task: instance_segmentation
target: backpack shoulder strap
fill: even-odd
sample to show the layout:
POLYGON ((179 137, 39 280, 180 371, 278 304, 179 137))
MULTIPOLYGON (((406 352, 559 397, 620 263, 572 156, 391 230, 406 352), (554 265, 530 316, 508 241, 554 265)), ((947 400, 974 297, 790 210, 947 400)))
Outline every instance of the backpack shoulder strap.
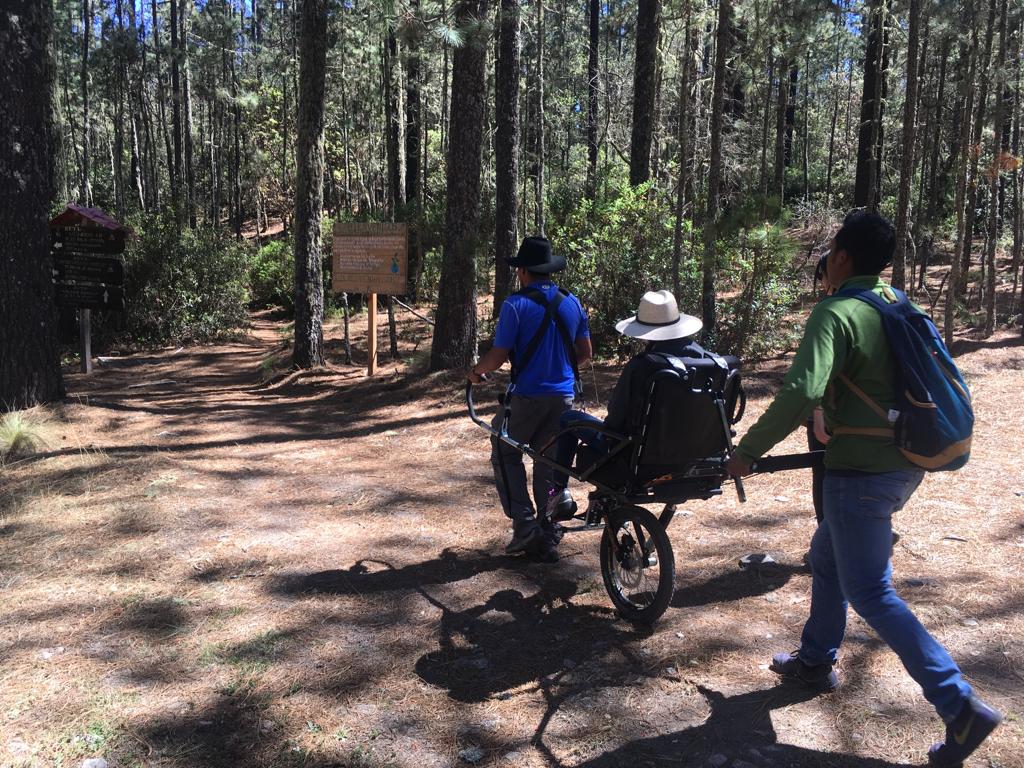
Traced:
MULTIPOLYGON (((855 298, 875 308, 883 315, 892 307, 908 301, 906 295, 894 288, 888 287, 896 300, 890 303, 870 289, 850 287, 840 291, 833 297, 842 298, 855 298)), ((874 399, 869 396, 844 373, 840 373, 837 377, 885 423, 890 424, 889 415, 874 399)), ((852 428, 846 427, 839 427, 834 431, 838 434, 852 434, 852 428)), ((857 430, 857 434, 874 434, 880 430, 857 430)))
POLYGON ((565 294, 560 289, 549 301, 541 290, 529 285, 516 293, 542 306, 545 311, 537 330, 518 359, 510 354, 512 366, 511 377, 513 384, 532 359, 548 330, 550 322, 554 319, 557 327, 561 325, 558 321, 557 311, 558 307, 565 298, 565 294))
MULTIPOLYGON (((578 367, 578 360, 574 341, 571 337, 568 329, 559 314, 555 310, 553 317, 557 329, 562 339, 563 345, 574 375, 574 387, 579 387, 579 394, 582 394, 582 387, 578 367)), ((563 288, 559 287, 557 295, 560 302, 569 298, 571 294, 563 288)))

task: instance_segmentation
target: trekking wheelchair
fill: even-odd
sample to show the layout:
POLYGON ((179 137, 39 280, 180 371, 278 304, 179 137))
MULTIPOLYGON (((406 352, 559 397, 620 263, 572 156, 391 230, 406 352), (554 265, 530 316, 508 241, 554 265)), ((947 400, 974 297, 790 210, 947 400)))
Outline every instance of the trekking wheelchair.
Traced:
MULTIPOLYGON (((563 467, 546 455, 560 437, 578 426, 570 423, 538 450, 507 435, 510 397, 502 397, 502 413, 497 429, 476 414, 472 383, 466 383, 466 397, 470 418, 497 439, 538 462, 565 472, 576 480, 594 485, 587 511, 575 517, 581 524, 566 527, 566 531, 601 530, 600 559, 603 582, 614 606, 625 619, 638 624, 652 624, 667 610, 675 590, 675 567, 672 546, 666 530, 681 503, 719 496, 728 477, 724 468, 733 448, 733 427, 742 419, 746 403, 737 359, 714 356, 703 358, 667 358, 672 366, 659 371, 651 378, 645 396, 639 434, 623 435, 596 424, 579 425, 606 435, 613 443, 607 454, 599 455, 581 442, 574 467, 563 467), (650 504, 664 505, 657 517, 642 505, 650 504)), ((763 458, 751 467, 756 474, 811 467, 821 462, 824 451, 763 458)), ((733 477, 740 502, 746 501, 742 479, 733 477)))

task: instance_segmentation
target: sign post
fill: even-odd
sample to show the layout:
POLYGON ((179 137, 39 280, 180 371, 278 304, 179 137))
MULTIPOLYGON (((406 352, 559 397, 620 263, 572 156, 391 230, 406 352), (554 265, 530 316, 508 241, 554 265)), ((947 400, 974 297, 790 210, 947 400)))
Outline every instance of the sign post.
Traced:
POLYGON ((80 354, 81 362, 80 369, 82 373, 89 374, 92 372, 91 349, 91 310, 87 308, 80 308, 79 313, 80 345, 80 354))
POLYGON ((408 228, 406 223, 359 223, 339 222, 334 225, 332 244, 332 290, 336 293, 349 292, 366 294, 368 298, 368 376, 375 376, 377 364, 377 294, 402 295, 407 292, 408 228))
POLYGON ((104 213, 96 209, 71 205, 51 221, 51 267, 57 307, 78 308, 81 363, 81 372, 91 374, 91 309, 97 309, 120 311, 124 308, 123 293, 124 269, 119 255, 124 252, 127 229, 104 213))
POLYGON ((368 375, 372 377, 376 374, 377 360, 378 335, 377 324, 377 293, 370 293, 368 296, 368 375))

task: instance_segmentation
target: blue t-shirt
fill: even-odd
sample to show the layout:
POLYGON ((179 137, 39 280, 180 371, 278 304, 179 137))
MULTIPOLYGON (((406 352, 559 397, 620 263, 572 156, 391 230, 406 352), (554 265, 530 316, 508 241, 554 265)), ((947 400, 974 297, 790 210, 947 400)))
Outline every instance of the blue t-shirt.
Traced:
MULTIPOLYGON (((558 329, 553 320, 525 369, 520 371, 513 388, 516 394, 526 396, 553 395, 574 396, 574 376, 570 359, 558 329)), ((520 360, 547 312, 540 304, 520 294, 514 294, 505 299, 500 311, 493 346, 511 350, 512 359, 520 360)), ((577 298, 571 294, 562 300, 556 311, 572 341, 590 337, 588 319, 585 311, 577 298)), ((557 286, 548 280, 530 285, 544 293, 546 299, 550 302, 558 291, 557 286)))

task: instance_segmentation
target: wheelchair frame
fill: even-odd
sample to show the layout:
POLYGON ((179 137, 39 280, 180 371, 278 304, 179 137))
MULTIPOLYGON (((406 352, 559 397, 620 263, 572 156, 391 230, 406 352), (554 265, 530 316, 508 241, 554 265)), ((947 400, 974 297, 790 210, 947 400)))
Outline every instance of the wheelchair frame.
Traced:
MULTIPOLYGON (((665 368, 652 375, 646 394, 640 433, 637 437, 622 434, 598 424, 586 423, 586 428, 599 432, 617 441, 610 451, 582 471, 561 465, 544 454, 561 436, 581 427, 582 423, 568 424, 539 449, 517 441, 508 434, 507 425, 511 413, 510 394, 507 390, 499 405, 503 412, 497 429, 478 415, 474 403, 472 382, 466 384, 466 400, 470 418, 494 438, 540 463, 596 487, 602 502, 581 526, 569 527, 567 531, 602 529, 601 568, 606 588, 613 603, 624 618, 639 624, 651 624, 665 612, 674 591, 674 557, 667 531, 680 503, 695 500, 706 500, 721 494, 721 486, 728 478, 725 465, 734 448, 732 426, 739 422, 745 410, 745 395, 737 379, 738 369, 729 370, 722 386, 712 390, 705 388, 694 390, 712 398, 723 428, 725 448, 720 454, 688 462, 683 471, 644 481, 639 477, 659 385, 666 382, 688 384, 675 368, 665 368), (593 476, 603 467, 618 459, 627 448, 631 450, 626 485, 616 487, 593 476), (659 568, 658 583, 653 595, 641 594, 645 601, 641 604, 623 589, 639 583, 645 569, 659 568), (731 415, 727 412, 727 394, 732 386, 737 388, 736 398, 728 398, 740 411, 731 415), (657 517, 640 505, 663 502, 664 507, 657 517)), ((822 463, 824 451, 763 458, 751 465, 752 473, 765 473, 813 467, 822 463)), ((747 501, 742 480, 733 477, 740 503, 747 501)))

